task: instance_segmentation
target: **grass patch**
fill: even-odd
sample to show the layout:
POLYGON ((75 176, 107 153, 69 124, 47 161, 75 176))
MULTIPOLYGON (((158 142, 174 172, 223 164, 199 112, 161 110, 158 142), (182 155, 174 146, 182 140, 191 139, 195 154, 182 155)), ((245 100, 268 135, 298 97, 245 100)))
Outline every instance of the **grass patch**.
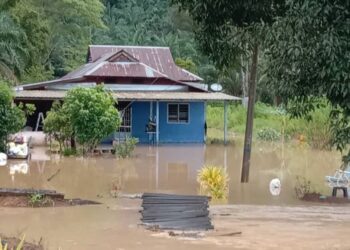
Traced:
MULTIPOLYGON (((303 138, 311 147, 321 149, 330 149, 331 147, 332 136, 329 127, 329 119, 330 107, 328 106, 316 109, 315 111, 311 113, 311 119, 309 120, 303 118, 299 119, 290 119, 285 113, 283 109, 258 102, 255 107, 253 129, 253 136, 259 140, 270 140, 274 141, 283 136, 286 139, 298 139, 303 138)), ((214 103, 207 106, 207 119, 208 131, 207 142, 210 143, 223 141, 224 113, 223 104, 218 103, 214 103)), ((246 108, 239 104, 232 104, 228 106, 228 122, 229 140, 242 137, 244 134, 246 123, 246 108)))

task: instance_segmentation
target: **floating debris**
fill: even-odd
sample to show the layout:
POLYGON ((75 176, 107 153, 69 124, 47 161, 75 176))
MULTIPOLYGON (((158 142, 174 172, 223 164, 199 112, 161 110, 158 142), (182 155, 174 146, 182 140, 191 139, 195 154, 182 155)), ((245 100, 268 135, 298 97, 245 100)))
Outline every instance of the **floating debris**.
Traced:
POLYGON ((275 178, 271 180, 269 184, 269 188, 270 192, 273 196, 277 196, 280 195, 281 189, 281 181, 277 178, 275 178))
POLYGON ((7 155, 3 153, 0 152, 0 166, 5 166, 7 163, 7 155))
POLYGON ((183 230, 206 230, 213 229, 209 215, 209 209, 208 211, 210 197, 206 196, 184 195, 161 194, 153 193, 145 193, 142 197, 142 206, 143 210, 141 211, 143 224, 152 228, 156 227, 160 229, 183 230))

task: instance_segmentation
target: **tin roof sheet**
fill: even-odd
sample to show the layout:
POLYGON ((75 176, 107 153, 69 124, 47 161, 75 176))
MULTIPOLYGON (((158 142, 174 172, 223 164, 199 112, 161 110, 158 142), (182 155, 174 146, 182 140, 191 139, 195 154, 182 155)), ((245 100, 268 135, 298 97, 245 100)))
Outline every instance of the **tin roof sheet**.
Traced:
MULTIPOLYGON (((152 101, 156 100, 163 101, 231 101, 240 100, 241 98, 229 95, 223 93, 203 92, 113 92, 113 96, 118 100, 123 101, 152 101)), ((24 90, 20 91, 16 91, 15 96, 17 100, 29 100, 33 99, 40 100, 59 100, 64 98, 67 92, 65 91, 41 90, 24 90)))
POLYGON ((145 64, 166 75, 170 78, 174 79, 178 81, 203 81, 203 79, 196 75, 188 71, 177 66, 174 61, 169 47, 160 47, 138 46, 100 45, 90 45, 88 53, 88 62, 95 62, 105 55, 111 53, 116 53, 120 51, 125 51, 133 57, 139 61, 145 64))

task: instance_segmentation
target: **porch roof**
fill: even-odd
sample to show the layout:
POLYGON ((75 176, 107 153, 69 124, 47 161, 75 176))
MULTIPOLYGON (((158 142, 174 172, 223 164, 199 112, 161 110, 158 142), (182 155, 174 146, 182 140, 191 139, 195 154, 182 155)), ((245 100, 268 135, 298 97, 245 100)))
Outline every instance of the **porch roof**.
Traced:
MULTIPOLYGON (((205 92, 148 92, 113 92, 113 97, 121 101, 185 101, 230 101, 241 100, 241 98, 229 95, 223 93, 205 92)), ((21 90, 15 92, 15 96, 16 100, 59 100, 64 98, 66 94, 66 91, 40 90, 21 90)))

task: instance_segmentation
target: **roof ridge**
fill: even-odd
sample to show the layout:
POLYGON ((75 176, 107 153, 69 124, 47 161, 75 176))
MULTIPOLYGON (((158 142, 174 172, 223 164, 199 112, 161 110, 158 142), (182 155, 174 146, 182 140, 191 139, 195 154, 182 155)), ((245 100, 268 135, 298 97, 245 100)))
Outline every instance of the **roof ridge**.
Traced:
POLYGON ((149 46, 133 45, 95 45, 91 44, 91 45, 88 46, 91 47, 112 47, 129 48, 155 48, 166 49, 170 49, 170 47, 168 46, 149 46))

